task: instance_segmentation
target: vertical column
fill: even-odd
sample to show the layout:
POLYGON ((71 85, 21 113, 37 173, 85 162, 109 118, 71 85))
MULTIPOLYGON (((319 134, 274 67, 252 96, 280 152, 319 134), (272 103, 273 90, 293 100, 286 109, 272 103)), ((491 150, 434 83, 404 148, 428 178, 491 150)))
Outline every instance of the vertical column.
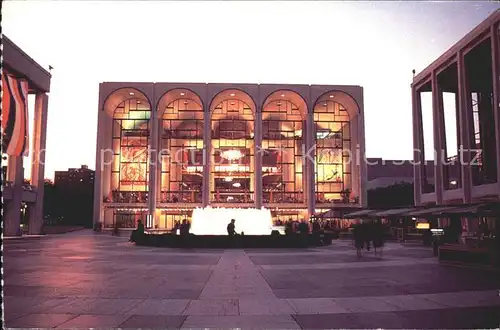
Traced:
POLYGON ((471 164, 471 124, 473 123, 472 110, 469 103, 468 88, 466 82, 466 78, 463 53, 460 51, 457 55, 458 88, 460 130, 459 135, 460 147, 459 152, 461 167, 461 171, 463 195, 464 202, 468 204, 471 200, 472 176, 470 162, 471 164))
POLYGON ((8 165, 8 181, 12 181, 13 184, 12 189, 12 199, 6 203, 5 207, 4 222, 4 234, 7 236, 13 236, 20 235, 20 221, 21 211, 20 211, 22 199, 24 177, 23 168, 23 156, 14 157, 16 156, 9 156, 8 165))
POLYGON ((31 183, 36 189, 36 199, 34 207, 29 213, 29 234, 41 234, 43 222, 43 210, 44 188, 44 172, 46 140, 48 108, 48 96, 44 93, 40 93, 36 95, 35 104, 33 139, 32 154, 31 183))
POLYGON ((307 179, 308 177, 307 186, 307 208, 309 217, 313 216, 315 212, 315 204, 316 200, 315 189, 315 166, 316 160, 315 158, 316 150, 314 134, 315 135, 314 119, 313 112, 307 114, 306 146, 305 151, 306 156, 305 159, 306 163, 307 179))
POLYGON ((204 114, 204 134, 203 161, 202 198, 202 203, 203 207, 207 207, 209 205, 210 197, 210 175, 211 153, 211 126, 210 109, 205 105, 204 114))
POLYGON ((309 197, 308 190, 309 184, 308 165, 309 161, 307 157, 308 140, 308 136, 307 113, 302 123, 302 138, 300 147, 302 155, 302 197, 304 206, 307 208, 309 197))
MULTIPOLYGON (((493 95, 493 111, 495 124, 496 140, 496 146, 498 150, 500 147, 500 29, 499 31, 500 25, 494 23, 491 27, 491 45, 492 53, 493 95)), ((497 182, 500 191, 500 152, 496 152, 497 176, 497 182)))
POLYGON ((148 202, 150 221, 149 225, 154 229, 156 212, 157 200, 157 186, 158 152, 158 132, 159 128, 157 114, 155 109, 151 109, 151 117, 150 140, 148 153, 149 159, 149 171, 148 194, 148 202))
POLYGON ((421 136, 422 132, 421 117, 422 116, 420 102, 420 96, 415 86, 412 86, 412 102, 413 136, 413 154, 414 168, 413 166, 414 174, 414 200, 415 206, 421 205, 422 181, 422 166, 423 160, 422 154, 423 146, 421 143, 421 136))
POLYGON ((119 188, 118 181, 117 177, 112 177, 112 172, 115 160, 115 154, 116 150, 114 150, 112 132, 113 118, 107 114, 103 109, 102 112, 102 118, 101 122, 102 126, 100 132, 100 137, 99 154, 96 156, 100 157, 101 167, 95 170, 100 172, 102 185, 102 195, 100 199, 100 202, 103 207, 100 212, 103 225, 108 224, 108 226, 114 223, 114 210, 110 209, 106 210, 103 201, 104 198, 109 198, 112 194, 112 189, 119 188))
POLYGON ((263 181, 262 174, 262 113, 260 107, 256 112, 255 122, 254 129, 255 137, 254 135, 255 144, 254 142, 255 172, 255 193, 254 191, 255 199, 255 205, 257 209, 262 208, 262 185, 263 181))
POLYGON ((94 196, 93 223, 103 222, 103 214, 102 216, 103 208, 103 190, 102 167, 101 151, 102 145, 103 127, 103 123, 105 112, 99 109, 98 112, 97 135, 96 138, 96 159, 94 179, 94 196))
POLYGON ((434 147, 434 170, 435 189, 436 199, 436 204, 442 204, 443 200, 443 183, 442 160, 443 160, 442 139, 441 133, 443 129, 442 127, 444 123, 440 120, 441 116, 440 113, 442 110, 440 107, 442 96, 437 81, 435 70, 432 74, 431 82, 432 88, 432 101, 433 123, 434 147))
POLYGON ((362 110, 358 116, 357 121, 358 119, 358 135, 355 139, 359 142, 360 156, 359 162, 360 188, 360 193, 359 197, 360 199, 360 205, 363 207, 367 207, 367 165, 365 145, 365 140, 364 117, 364 109, 360 109, 362 110))

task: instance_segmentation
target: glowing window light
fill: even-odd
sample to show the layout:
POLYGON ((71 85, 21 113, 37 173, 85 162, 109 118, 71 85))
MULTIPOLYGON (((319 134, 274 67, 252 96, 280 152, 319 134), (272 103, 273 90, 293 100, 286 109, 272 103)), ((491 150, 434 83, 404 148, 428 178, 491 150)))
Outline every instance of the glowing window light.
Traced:
POLYGON ((235 149, 237 150, 229 150, 223 151, 220 156, 228 160, 237 160, 243 157, 244 155, 240 152, 242 151, 235 149))
POLYGON ((250 209, 228 208, 214 208, 208 207, 206 208, 197 208, 193 210, 191 226, 190 232, 196 235, 227 235, 227 226, 232 219, 236 220, 235 225, 235 229, 237 233, 243 232, 247 235, 270 235, 273 228, 273 223, 270 209, 250 209))

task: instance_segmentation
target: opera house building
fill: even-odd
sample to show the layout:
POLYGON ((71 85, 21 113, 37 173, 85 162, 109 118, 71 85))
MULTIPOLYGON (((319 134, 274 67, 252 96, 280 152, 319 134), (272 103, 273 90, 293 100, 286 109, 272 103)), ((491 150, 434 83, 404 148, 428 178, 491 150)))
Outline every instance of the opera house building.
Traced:
POLYGON ((263 84, 147 83, 105 82, 100 84, 96 157, 94 222, 102 222, 105 228, 113 227, 132 228, 140 218, 148 228, 171 229, 177 221, 190 220, 195 209, 215 208, 226 209, 269 209, 274 222, 293 220, 308 220, 318 214, 333 210, 343 211, 366 206, 366 177, 363 104, 363 88, 358 86, 291 85, 263 84))

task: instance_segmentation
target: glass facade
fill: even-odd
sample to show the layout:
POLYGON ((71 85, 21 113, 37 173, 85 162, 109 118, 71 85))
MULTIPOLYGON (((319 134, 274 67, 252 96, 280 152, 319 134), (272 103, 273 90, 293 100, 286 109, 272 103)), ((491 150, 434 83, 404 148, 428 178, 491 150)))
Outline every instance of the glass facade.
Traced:
POLYGON ((264 207, 271 210, 273 221, 277 224, 290 220, 299 221, 315 213, 314 203, 351 203, 348 192, 352 186, 349 159, 351 144, 350 119, 346 109, 340 103, 329 100, 317 103, 310 111, 301 95, 287 90, 278 90, 269 95, 258 108, 250 96, 238 90, 227 90, 215 95, 208 107, 195 92, 185 89, 173 89, 161 96, 153 108, 148 102, 146 96, 137 90, 124 89, 121 93, 125 100, 121 102, 115 101, 105 105, 106 116, 111 116, 112 125, 109 136, 110 142, 102 142, 113 150, 112 164, 102 173, 105 227, 133 228, 140 219, 147 227, 170 230, 183 220, 190 221, 194 209, 204 207, 257 208, 264 207), (304 153, 315 145, 317 150, 313 159, 304 153), (150 172, 154 169, 155 186, 151 187, 150 172), (307 159, 311 159, 311 166, 307 165, 307 159))
POLYGON ((351 145, 350 126, 349 115, 346 109, 340 104, 329 100, 318 104, 314 107, 314 125, 315 129, 314 134, 316 147, 315 158, 315 181, 316 203, 331 203, 337 201, 350 200, 351 178, 351 169, 350 165, 351 145))

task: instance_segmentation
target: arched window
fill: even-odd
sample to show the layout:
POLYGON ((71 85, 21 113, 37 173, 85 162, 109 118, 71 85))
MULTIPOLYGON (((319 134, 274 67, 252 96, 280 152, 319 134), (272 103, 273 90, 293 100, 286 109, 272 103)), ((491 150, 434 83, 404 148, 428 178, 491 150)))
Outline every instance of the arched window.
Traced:
POLYGON ((263 200, 264 204, 269 203, 304 203, 304 186, 303 163, 304 128, 305 126, 303 113, 295 103, 283 98, 275 99, 264 105, 262 116, 262 146, 263 200))
POLYGON ((201 203, 202 197, 203 151, 203 108, 200 101, 181 97, 171 102, 162 110, 160 134, 161 140, 162 159, 161 166, 161 203, 201 203))
POLYGON ((151 110, 149 104, 138 98, 130 98, 120 103, 115 109, 113 113, 112 138, 112 146, 114 154, 111 172, 111 185, 113 202, 136 203, 143 203, 147 202, 148 196, 148 183, 149 177, 148 154, 148 144, 150 136, 150 122, 151 110))
POLYGON ((348 112, 340 103, 330 100, 326 100, 317 103, 314 108, 315 146, 316 144, 315 159, 315 181, 316 203, 330 203, 336 201, 344 201, 349 198, 351 183, 350 156, 351 150, 350 120, 348 112))
POLYGON ((219 98, 213 105, 211 117, 211 154, 210 201, 218 203, 254 203, 254 197, 254 139, 254 111, 251 105, 237 95, 245 93, 227 91, 227 97, 219 98))

